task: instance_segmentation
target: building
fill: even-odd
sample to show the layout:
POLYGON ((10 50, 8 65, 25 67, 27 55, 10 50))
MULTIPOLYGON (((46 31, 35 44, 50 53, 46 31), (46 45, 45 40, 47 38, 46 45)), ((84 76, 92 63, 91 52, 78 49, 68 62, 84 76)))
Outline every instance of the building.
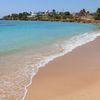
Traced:
POLYGON ((31 12, 31 15, 27 17, 34 17, 38 14, 35 12, 31 12))

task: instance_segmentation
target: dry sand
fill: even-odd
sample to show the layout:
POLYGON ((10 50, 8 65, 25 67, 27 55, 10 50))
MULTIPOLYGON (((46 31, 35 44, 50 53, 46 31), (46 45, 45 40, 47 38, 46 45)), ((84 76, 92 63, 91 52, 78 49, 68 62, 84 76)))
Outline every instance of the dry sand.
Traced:
POLYGON ((36 76, 33 79, 32 85, 28 87, 28 92, 26 96, 25 100, 100 100, 100 38, 98 38, 94 41, 84 45, 77 48, 71 52, 62 57, 60 57, 58 58, 46 65, 46 67, 40 69, 36 76))

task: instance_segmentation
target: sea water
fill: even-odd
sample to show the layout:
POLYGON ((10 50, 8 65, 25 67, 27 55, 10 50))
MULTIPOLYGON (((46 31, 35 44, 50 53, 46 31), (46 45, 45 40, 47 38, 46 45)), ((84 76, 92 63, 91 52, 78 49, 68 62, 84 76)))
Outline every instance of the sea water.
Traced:
POLYGON ((27 88, 31 83, 33 77, 37 72, 40 67, 44 67, 47 63, 58 57, 62 56, 70 52, 75 48, 89 42, 94 40, 96 37, 100 36, 100 33, 98 29, 99 25, 93 24, 89 24, 71 23, 57 22, 29 21, 7 21, 4 20, 0 21, 0 100, 22 100, 24 99, 27 92, 27 88))

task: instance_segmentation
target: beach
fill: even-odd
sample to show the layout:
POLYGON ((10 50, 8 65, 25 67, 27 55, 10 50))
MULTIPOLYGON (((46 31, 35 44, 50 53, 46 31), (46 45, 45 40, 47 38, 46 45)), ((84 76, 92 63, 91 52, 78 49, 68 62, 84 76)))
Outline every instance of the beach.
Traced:
POLYGON ((32 99, 39 100, 54 100, 52 99, 62 100, 62 97, 67 98, 73 97, 70 95, 79 95, 78 92, 85 90, 89 85, 89 87, 98 80, 99 80, 99 50, 100 52, 99 45, 99 39, 95 39, 100 36, 99 25, 95 24, 91 24, 71 23, 58 22, 30 21, 10 21, 2 20, 4 21, 0 21, 0 33, 1 31, 0 38, 1 42, 0 43, 0 100, 12 100, 24 100, 25 96, 27 100, 34 100, 32 99), (27 91, 26 87, 27 89, 28 87, 28 93, 27 91), (33 78, 33 83, 32 81, 33 78), (26 95, 27 92, 27 97, 26 95))
POLYGON ((89 1, 75 0, 75 4, 73 0, 45 0, 45 2, 38 0, 22 0, 16 0, 13 2, 10 0, 7 3, 7 0, 2 0, 0 4, 2 10, 0 14, 0 100, 100 100, 100 0, 93 0, 89 1))
POLYGON ((28 88, 27 87, 28 91, 26 95, 25 100, 100 100, 100 37, 97 38, 97 39, 93 41, 79 47, 78 47, 71 52, 48 63, 44 68, 40 68, 37 74, 33 77, 32 83, 28 88))

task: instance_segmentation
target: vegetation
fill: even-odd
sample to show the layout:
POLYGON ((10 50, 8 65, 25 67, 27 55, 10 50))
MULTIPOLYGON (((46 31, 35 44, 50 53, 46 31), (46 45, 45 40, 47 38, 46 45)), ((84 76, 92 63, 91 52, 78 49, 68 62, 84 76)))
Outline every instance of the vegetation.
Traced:
POLYGON ((95 20, 100 20, 100 8, 98 8, 95 15, 95 20))
POLYGON ((28 16, 31 15, 31 14, 27 12, 22 12, 24 13, 20 13, 18 14, 14 13, 10 15, 2 17, 4 18, 2 19, 9 20, 28 20, 28 16))
POLYGON ((100 21, 100 9, 99 7, 95 13, 90 13, 90 12, 85 10, 85 9, 80 10, 80 12, 76 13, 71 13, 68 11, 63 12, 59 12, 54 9, 50 12, 51 11, 41 12, 34 13, 30 12, 26 12, 20 13, 18 14, 14 13, 10 15, 4 16, 3 19, 6 20, 36 20, 51 21, 60 21, 73 22, 92 23, 93 21, 93 23, 97 22, 95 23, 99 22, 100 23, 99 19, 100 21))

